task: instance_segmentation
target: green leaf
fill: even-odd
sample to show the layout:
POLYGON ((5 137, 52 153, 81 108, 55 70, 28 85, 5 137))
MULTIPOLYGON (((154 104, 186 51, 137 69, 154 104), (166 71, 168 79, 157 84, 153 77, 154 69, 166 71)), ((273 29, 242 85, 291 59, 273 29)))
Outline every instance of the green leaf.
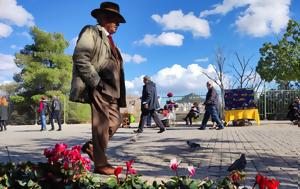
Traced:
POLYGON ((106 184, 110 187, 108 188, 113 188, 117 186, 118 184, 116 180, 116 178, 111 177, 107 179, 106 184))
POLYGON ((24 101, 26 99, 22 96, 16 95, 11 96, 9 98, 11 99, 9 100, 15 103, 20 103, 24 101))
POLYGON ((189 186, 189 189, 198 189, 198 184, 197 183, 192 181, 188 186, 189 186))
POLYGON ((98 176, 93 176, 92 178, 92 182, 95 183, 101 183, 101 178, 98 176))
POLYGON ((141 185, 143 184, 138 182, 136 183, 132 178, 132 186, 137 189, 141 189, 143 187, 141 185))
POLYGON ((293 81, 300 81, 300 43, 299 39, 300 33, 300 25, 294 20, 290 20, 287 27, 286 32, 283 36, 278 42, 278 44, 265 43, 259 51, 261 55, 260 59, 256 68, 256 71, 260 74, 261 78, 269 82, 273 80, 278 81, 276 82, 282 81, 286 82, 293 81))

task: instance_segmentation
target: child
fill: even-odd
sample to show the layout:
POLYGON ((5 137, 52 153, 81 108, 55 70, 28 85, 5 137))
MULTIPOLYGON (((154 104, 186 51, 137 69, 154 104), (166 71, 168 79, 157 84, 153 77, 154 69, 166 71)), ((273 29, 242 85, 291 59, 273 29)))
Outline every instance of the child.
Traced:
POLYGON ((197 102, 194 102, 193 105, 190 110, 186 117, 183 119, 186 121, 186 125, 189 125, 189 121, 191 126, 192 124, 192 119, 194 118, 198 118, 200 114, 200 110, 197 102))
POLYGON ((159 113, 159 117, 165 127, 169 127, 169 119, 170 113, 167 105, 165 105, 163 109, 160 109, 159 113))

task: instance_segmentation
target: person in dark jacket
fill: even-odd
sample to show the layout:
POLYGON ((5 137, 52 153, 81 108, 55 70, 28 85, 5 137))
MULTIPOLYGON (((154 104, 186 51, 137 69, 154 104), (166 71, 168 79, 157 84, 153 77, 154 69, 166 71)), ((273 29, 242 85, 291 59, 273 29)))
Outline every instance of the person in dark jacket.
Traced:
POLYGON ((208 91, 206 95, 206 99, 204 103, 205 107, 205 112, 200 128, 197 129, 201 130, 205 130, 207 123, 211 115, 212 120, 213 120, 216 122, 218 127, 217 130, 224 129, 224 126, 219 117, 218 109, 217 107, 219 102, 217 93, 213 86, 212 82, 208 80, 207 85, 208 91))
POLYGON ((289 120, 295 124, 299 124, 297 123, 300 122, 300 101, 299 97, 296 97, 293 103, 289 105, 289 110, 287 116, 289 120))
POLYGON ((159 104, 157 94, 156 86, 154 82, 152 82, 149 76, 145 76, 143 79, 144 84, 142 93, 141 102, 141 109, 142 113, 141 113, 139 125, 137 130, 133 131, 136 133, 142 133, 143 131, 144 126, 147 120, 148 115, 150 115, 153 119, 156 124, 160 129, 157 133, 161 133, 165 131, 165 128, 161 120, 160 120, 156 111, 159 107, 159 104))
POLYGON ((53 98, 51 104, 51 108, 50 119, 51 129, 48 131, 53 131, 54 129, 54 120, 55 118, 57 122, 59 127, 57 131, 61 131, 62 130, 61 123, 61 115, 62 105, 60 101, 57 96, 53 96, 53 98))
POLYGON ((7 130, 6 126, 6 122, 8 119, 8 103, 6 98, 5 97, 1 97, 0 100, 0 131, 7 130))
POLYGON ((195 118, 195 119, 199 117, 200 113, 200 108, 199 110, 198 102, 194 102, 192 107, 191 108, 189 112, 183 120, 186 121, 186 125, 190 125, 188 124, 192 125, 192 119, 195 118))

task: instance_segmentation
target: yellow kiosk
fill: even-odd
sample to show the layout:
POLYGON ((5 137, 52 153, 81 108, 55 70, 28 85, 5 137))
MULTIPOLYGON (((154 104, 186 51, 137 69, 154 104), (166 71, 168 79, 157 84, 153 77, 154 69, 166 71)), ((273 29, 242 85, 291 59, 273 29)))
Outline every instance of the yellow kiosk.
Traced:
POLYGON ((225 90, 225 97, 224 95, 225 103, 225 121, 227 124, 231 121, 243 120, 247 119, 248 120, 255 120, 258 126, 259 124, 260 126, 260 118, 259 113, 254 100, 254 90, 252 89, 228 89, 230 90, 225 90))

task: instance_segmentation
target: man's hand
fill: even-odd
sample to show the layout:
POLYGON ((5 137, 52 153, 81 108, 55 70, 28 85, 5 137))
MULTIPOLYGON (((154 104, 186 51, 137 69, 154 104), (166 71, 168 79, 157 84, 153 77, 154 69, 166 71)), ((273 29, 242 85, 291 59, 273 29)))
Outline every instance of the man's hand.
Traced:
POLYGON ((97 86, 96 89, 99 91, 97 92, 101 92, 103 88, 103 84, 101 80, 100 81, 97 86))
POLYGON ((144 108, 147 109, 149 108, 148 104, 144 104, 144 108))

